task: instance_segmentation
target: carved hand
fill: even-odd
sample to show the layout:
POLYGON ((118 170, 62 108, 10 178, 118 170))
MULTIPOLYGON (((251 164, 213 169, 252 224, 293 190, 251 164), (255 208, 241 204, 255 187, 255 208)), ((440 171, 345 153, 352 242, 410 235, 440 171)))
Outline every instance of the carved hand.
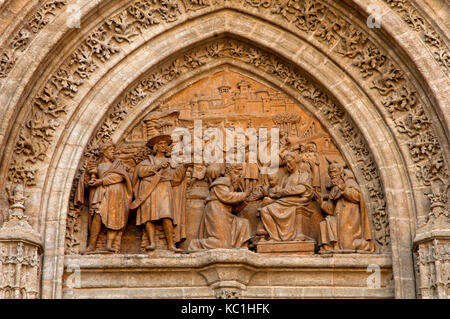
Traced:
POLYGON ((331 199, 337 199, 342 195, 341 192, 340 188, 336 186, 331 189, 333 190, 331 190, 329 195, 331 199))
POLYGON ((259 199, 260 198, 259 194, 255 193, 251 193, 247 198, 246 200, 249 201, 255 201, 259 199))
POLYGON ((165 168, 169 167, 169 162, 168 161, 164 161, 164 162, 160 164, 160 167, 165 169, 165 168))
POLYGON ((87 165, 87 169, 88 173, 92 175, 93 174, 97 174, 97 170, 96 165, 95 163, 89 162, 87 165))
POLYGON ((103 185, 103 181, 100 179, 96 179, 89 181, 89 186, 93 187, 97 187, 103 185))
POLYGON ((273 198, 280 198, 282 195, 282 190, 276 187, 274 188, 273 189, 269 191, 269 196, 273 198))

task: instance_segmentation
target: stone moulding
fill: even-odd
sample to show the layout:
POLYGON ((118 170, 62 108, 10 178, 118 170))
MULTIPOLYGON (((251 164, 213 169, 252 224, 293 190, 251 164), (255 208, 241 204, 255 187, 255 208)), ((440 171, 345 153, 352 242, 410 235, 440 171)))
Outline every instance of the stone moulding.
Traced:
POLYGON ((36 11, 32 12, 24 19, 26 22, 20 25, 17 29, 19 30, 7 41, 10 47, 0 51, 0 81, 8 76, 13 67, 14 67, 17 60, 24 51, 26 51, 33 38, 47 25, 48 25, 61 9, 67 5, 67 0, 52 0, 43 2, 39 5, 36 11))
POLYGON ((73 271, 75 264, 79 275, 78 288, 72 284, 64 289, 63 295, 67 298, 88 298, 92 296, 110 298, 130 298, 135 293, 152 298, 184 298, 190 296, 201 298, 272 298, 303 297, 355 297, 359 295, 376 298, 393 298, 392 275, 392 267, 390 255, 337 255, 325 257, 321 256, 289 256, 271 257, 263 256, 244 250, 215 249, 209 251, 171 257, 150 258, 146 255, 125 255, 94 257, 96 256, 67 256, 65 260, 66 276, 71 276, 71 282, 77 282, 73 271), (379 286, 367 286, 373 271, 368 271, 370 265, 377 265, 379 272, 379 286), (352 286, 345 282, 350 276, 352 280, 352 286), (338 280, 345 273, 345 280, 338 280), (334 281, 335 287, 328 286, 334 281), (110 285, 104 285, 109 281, 110 285))

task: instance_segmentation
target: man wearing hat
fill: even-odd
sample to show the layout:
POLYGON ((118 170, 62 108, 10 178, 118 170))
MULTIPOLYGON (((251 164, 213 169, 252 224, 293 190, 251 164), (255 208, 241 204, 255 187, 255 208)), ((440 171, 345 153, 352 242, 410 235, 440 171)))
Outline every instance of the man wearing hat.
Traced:
POLYGON ((181 250, 176 247, 175 243, 183 241, 186 237, 185 232, 185 183, 186 169, 184 165, 178 165, 169 159, 172 141, 170 135, 158 135, 147 141, 147 146, 152 149, 152 154, 146 159, 137 165, 134 173, 133 180, 135 200, 132 204, 132 209, 137 208, 136 225, 144 225, 149 241, 149 245, 145 247, 148 251, 156 249, 155 234, 155 223, 160 222, 162 223, 169 250, 180 252, 181 250))

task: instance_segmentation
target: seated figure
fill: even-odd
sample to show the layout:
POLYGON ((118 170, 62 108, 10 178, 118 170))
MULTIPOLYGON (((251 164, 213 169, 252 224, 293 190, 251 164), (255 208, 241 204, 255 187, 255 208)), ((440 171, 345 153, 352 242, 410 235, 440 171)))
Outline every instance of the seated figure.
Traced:
POLYGON ((376 250, 376 245, 372 238, 371 228, 367 212, 360 189, 351 171, 343 168, 341 164, 335 162, 330 164, 328 171, 331 180, 332 188, 329 195, 322 196, 321 205, 321 209, 328 215, 320 224, 320 238, 321 252, 333 250, 345 250, 354 251, 359 250, 373 252, 376 250))
POLYGON ((314 196, 314 191, 311 185, 311 172, 301 168, 309 164, 301 162, 300 154, 294 151, 291 151, 285 154, 284 159, 289 174, 277 185, 269 189, 268 195, 263 201, 263 206, 260 211, 263 224, 269 236, 270 240, 277 241, 312 240, 304 234, 299 233, 296 221, 296 216, 299 211, 313 212, 312 204, 312 200, 314 196))
POLYGON ((247 248, 248 242, 251 237, 250 226, 247 219, 237 217, 233 213, 233 209, 235 205, 243 203, 251 192, 248 188, 245 192, 236 192, 240 183, 240 176, 236 169, 232 167, 228 168, 226 176, 224 176, 225 169, 223 164, 210 164, 206 171, 206 176, 210 184, 209 189, 209 194, 206 200, 206 205, 199 229, 199 238, 191 240, 188 250, 192 251, 219 248, 247 248))

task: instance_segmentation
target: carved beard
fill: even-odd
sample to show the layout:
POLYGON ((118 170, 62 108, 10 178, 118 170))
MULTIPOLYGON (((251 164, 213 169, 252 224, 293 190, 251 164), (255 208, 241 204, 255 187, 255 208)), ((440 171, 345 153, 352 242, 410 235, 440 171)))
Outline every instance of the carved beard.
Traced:
POLYGON ((331 199, 335 200, 339 198, 342 194, 341 191, 338 186, 334 186, 331 190, 329 195, 331 199))

